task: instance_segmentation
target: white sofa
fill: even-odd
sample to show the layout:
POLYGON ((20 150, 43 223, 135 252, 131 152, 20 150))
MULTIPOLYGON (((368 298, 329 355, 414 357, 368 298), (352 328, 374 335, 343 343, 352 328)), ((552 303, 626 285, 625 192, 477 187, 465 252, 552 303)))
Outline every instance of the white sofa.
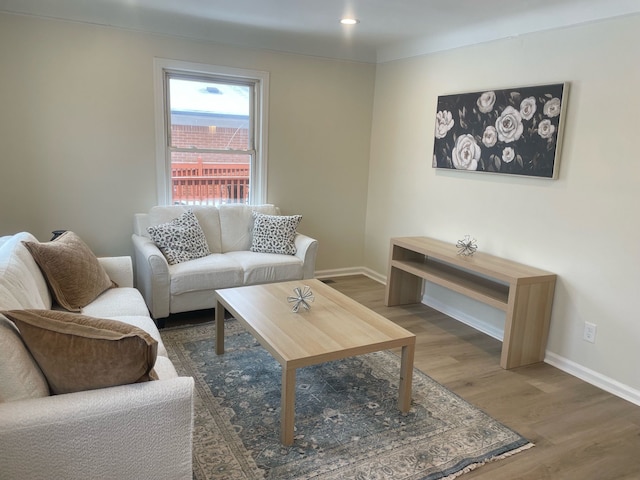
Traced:
POLYGON ((174 313, 212 308, 216 305, 213 290, 246 285, 313 278, 318 244, 316 240, 299 233, 295 237, 296 254, 292 255, 252 252, 250 248, 252 244, 253 212, 269 215, 280 215, 279 209, 272 205, 251 206, 240 204, 224 204, 219 206, 155 206, 146 214, 136 214, 134 218, 134 232, 132 236, 136 271, 136 286, 141 292, 154 319, 162 326, 163 319, 174 313), (211 255, 169 266, 166 258, 150 237, 147 230, 149 226, 163 224, 178 217, 188 210, 192 210, 196 216, 205 236, 211 255))
MULTIPOLYGON (((192 479, 192 444, 194 383, 191 377, 179 377, 168 357, 155 323, 150 317, 143 298, 133 286, 133 269, 129 256, 98 259, 109 276, 119 287, 108 289, 82 310, 83 315, 118 320, 141 328, 158 341, 158 353, 154 369, 158 380, 50 396, 46 379, 23 342, 19 330, 4 315, 0 315, 0 476, 1 480, 76 479, 192 479)), ((32 234, 23 232, 12 236, 0 237, 0 310, 51 309, 53 301, 45 279, 23 241, 38 242, 32 234)))

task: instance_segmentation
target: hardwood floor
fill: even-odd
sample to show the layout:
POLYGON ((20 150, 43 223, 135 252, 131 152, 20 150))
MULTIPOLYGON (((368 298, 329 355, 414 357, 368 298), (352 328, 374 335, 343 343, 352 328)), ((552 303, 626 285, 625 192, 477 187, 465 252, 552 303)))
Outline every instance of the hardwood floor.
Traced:
MULTIPOLYGON (((544 363, 504 371, 499 365, 501 346, 500 342, 422 304, 400 307, 384 307, 384 286, 364 276, 331 278, 328 284, 417 335, 415 366, 452 391, 527 438, 537 446, 531 449, 500 461, 487 464, 462 476, 466 480, 545 480, 640 480, 640 407, 617 397, 544 363)), ((189 313, 170 317, 167 326, 189 321, 189 313)))

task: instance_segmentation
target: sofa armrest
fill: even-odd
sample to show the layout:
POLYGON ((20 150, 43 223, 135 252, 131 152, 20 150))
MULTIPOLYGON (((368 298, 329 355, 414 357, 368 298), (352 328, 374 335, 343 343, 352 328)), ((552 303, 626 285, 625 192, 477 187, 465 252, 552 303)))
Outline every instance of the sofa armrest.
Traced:
POLYGON ((113 281, 120 287, 133 287, 133 267, 131 258, 128 256, 121 256, 117 257, 99 257, 98 260, 112 281, 113 281))
POLYGON ((184 479, 192 477, 192 448, 194 383, 192 377, 179 377, 169 380, 155 381, 0 404, 0 444, 2 448, 2 479, 7 480, 34 480, 55 478, 71 480, 129 478, 136 479, 184 479))
POLYGON ((154 319, 164 318, 170 315, 170 278, 167 261, 163 254, 152 240, 146 237, 135 234, 133 234, 132 238, 134 249, 135 268, 136 288, 141 292, 150 311, 151 315, 154 319))
POLYGON ((314 278, 315 274, 315 267, 318 245, 317 240, 302 234, 297 233, 294 241, 296 249, 296 256, 300 258, 303 262, 303 279, 307 279, 314 278))

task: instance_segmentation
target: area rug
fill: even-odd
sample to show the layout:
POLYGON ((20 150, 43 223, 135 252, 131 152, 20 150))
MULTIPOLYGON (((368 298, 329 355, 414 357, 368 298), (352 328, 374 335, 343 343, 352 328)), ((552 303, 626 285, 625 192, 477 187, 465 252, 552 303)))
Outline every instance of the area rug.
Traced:
POLYGON ((225 354, 217 356, 214 351, 215 328, 214 322, 162 330, 163 341, 180 375, 192 376, 195 380, 194 480, 274 479, 359 480, 385 479, 404 480, 452 479, 485 463, 509 456, 533 446, 527 440, 454 394, 415 368, 413 378, 412 409, 404 415, 398 411, 397 404, 400 358, 392 352, 380 352, 299 369, 296 376, 295 439, 293 447, 282 446, 279 442, 281 366, 234 319, 225 321, 225 354))

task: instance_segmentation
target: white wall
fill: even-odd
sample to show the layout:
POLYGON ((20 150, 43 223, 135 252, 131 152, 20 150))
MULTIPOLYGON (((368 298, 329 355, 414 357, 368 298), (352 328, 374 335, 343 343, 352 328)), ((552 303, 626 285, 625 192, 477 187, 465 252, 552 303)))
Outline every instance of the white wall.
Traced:
MULTIPOLYGON (((640 63, 640 18, 632 17, 533 35, 375 66, 230 47, 203 42, 51 20, 0 14, 0 236, 27 229, 44 241, 55 228, 75 229, 98 254, 131 254, 132 213, 146 210, 156 202, 153 90, 153 57, 158 57, 270 71, 269 201, 280 205, 286 213, 303 213, 302 230, 320 239, 318 270, 365 267, 385 276, 390 236, 427 235, 453 242, 468 233, 476 236, 481 250, 558 273, 558 278, 547 358, 562 367, 640 399, 640 347, 640 251, 636 246, 640 228, 636 207, 640 204, 638 146, 640 63), (564 81, 570 82, 566 127, 558 181, 440 171, 431 168, 435 106, 438 94, 564 81), (599 325, 595 345, 581 340, 585 320, 599 325)), ((441 290, 432 289, 432 299, 472 317, 485 317, 488 311, 441 290)))
MULTIPOLYGON (((386 275, 389 238, 394 236, 427 235, 454 243, 468 233, 477 238, 480 250, 557 273, 558 277, 546 359, 585 377, 592 376, 613 389, 620 388, 640 402, 640 221, 640 166, 638 116, 640 109, 640 17, 634 16, 590 25, 529 35, 426 56, 380 64, 377 69, 372 133, 365 258, 367 267, 386 275), (437 170, 431 168, 437 95, 441 94, 569 81, 570 85, 568 105, 558 180, 550 180, 437 170), (598 324, 595 345, 582 340, 584 321, 598 324)), ((472 317, 484 315, 476 306, 442 290, 432 292, 435 300, 472 317)))
POLYGON ((156 201, 153 83, 153 57, 270 71, 268 201, 279 205, 285 213, 302 213, 301 231, 320 239, 317 269, 332 269, 362 264, 370 136, 375 66, 303 56, 237 48, 167 36, 136 33, 117 29, 0 13, 0 178, 0 236, 27 229, 43 240, 48 240, 52 229, 63 228, 74 230, 99 254, 132 254, 131 239, 133 213, 148 210, 156 201))

